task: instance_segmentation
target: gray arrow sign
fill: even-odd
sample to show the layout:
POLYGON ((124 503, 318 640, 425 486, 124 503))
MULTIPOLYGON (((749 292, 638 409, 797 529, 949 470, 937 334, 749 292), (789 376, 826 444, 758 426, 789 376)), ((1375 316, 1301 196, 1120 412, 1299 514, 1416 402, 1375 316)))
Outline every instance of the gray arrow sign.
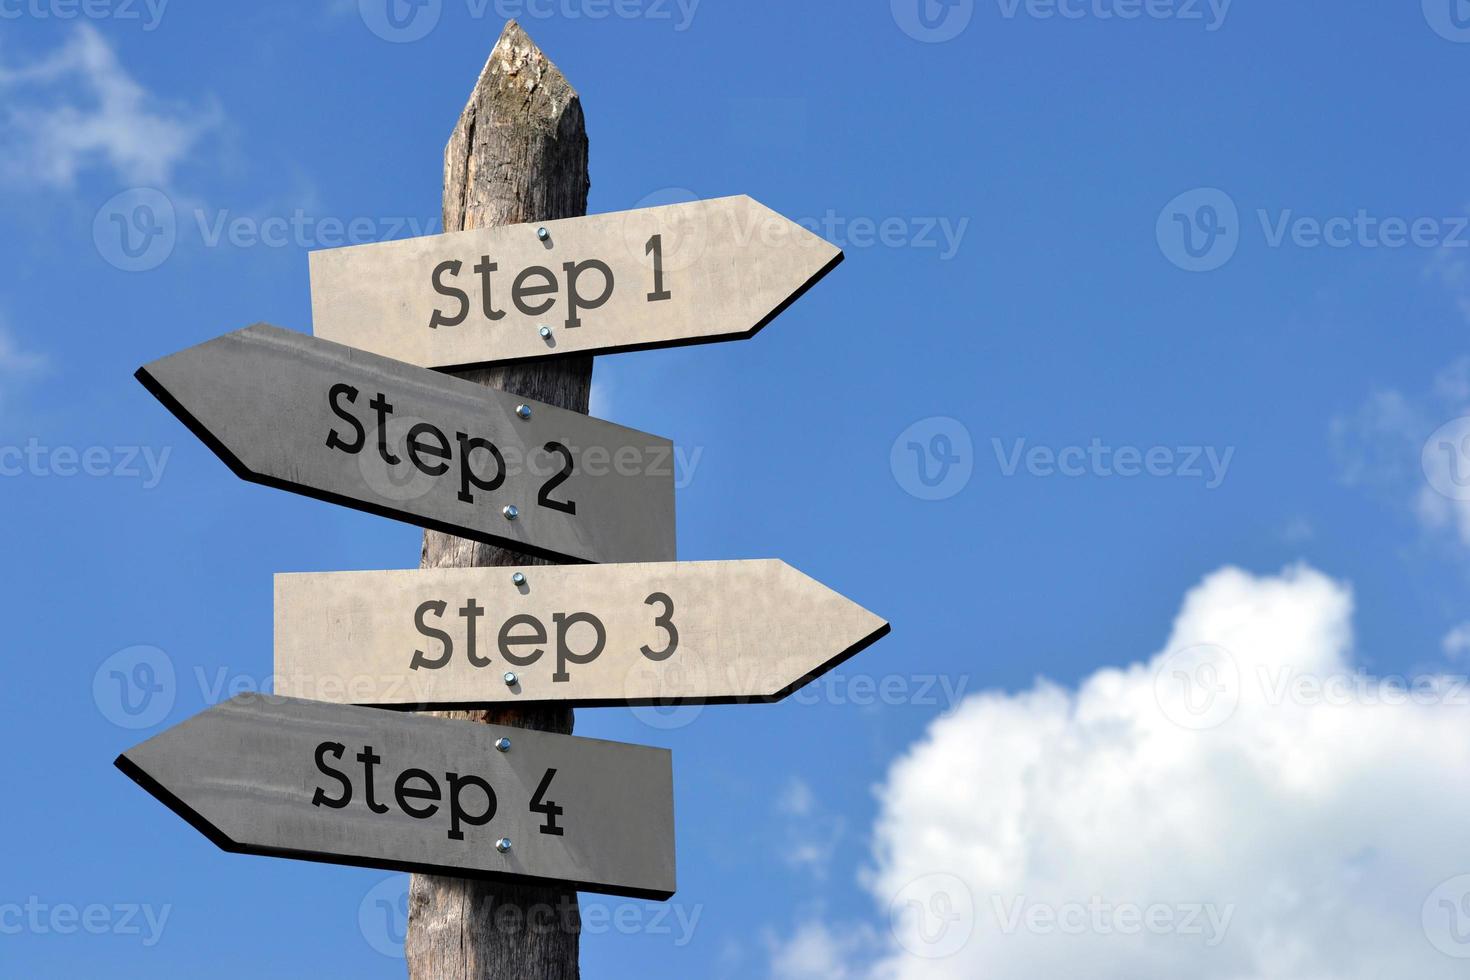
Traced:
POLYGON ((319 336, 426 367, 450 368, 574 353, 627 351, 751 337, 842 261, 841 249, 745 195, 529 224, 502 226, 312 252, 310 258, 314 332, 319 336))
POLYGON ((757 560, 286 574, 276 576, 274 692, 326 701, 428 708, 467 707, 491 703, 555 701, 575 705, 629 705, 776 701, 870 645, 890 630, 886 621, 782 562, 757 560))
POLYGON ((671 759, 667 750, 512 728, 247 693, 209 709, 120 755, 115 765, 224 850, 235 852, 461 877, 561 883, 581 890, 664 900, 676 891, 671 759))
POLYGON ((665 439, 274 326, 258 324, 148 364, 138 371, 137 378, 243 479, 551 559, 587 562, 671 560, 675 557, 673 445, 665 439))

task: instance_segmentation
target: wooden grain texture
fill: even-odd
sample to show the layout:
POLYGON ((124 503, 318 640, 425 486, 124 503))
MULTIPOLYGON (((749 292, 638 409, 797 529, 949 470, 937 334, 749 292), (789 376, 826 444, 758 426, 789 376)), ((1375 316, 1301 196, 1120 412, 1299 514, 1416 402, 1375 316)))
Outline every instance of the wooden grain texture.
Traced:
POLYGON ((472 230, 316 251, 310 254, 314 335, 425 368, 452 369, 581 352, 601 354, 747 338, 761 329, 840 262, 843 251, 807 229, 743 195, 560 220, 472 230), (523 297, 517 288, 523 277, 551 292, 523 297))
POLYGON ((665 560, 676 557, 672 444, 667 440, 536 401, 267 324, 256 324, 143 366, 136 377, 243 479, 409 522, 561 560, 591 562, 665 560), (518 507, 516 521, 503 516, 506 504, 518 507), (565 457, 545 451, 548 445, 563 447, 565 457), (531 410, 528 419, 516 415, 523 404, 531 410), (554 493, 542 500, 555 475, 554 493), (374 404, 384 408, 381 425, 374 404))
POLYGON ((870 645, 889 631, 885 620, 779 560, 574 565, 520 569, 525 581, 515 582, 509 569, 449 569, 280 574, 275 578, 275 693, 336 703, 448 709, 519 703, 557 702, 576 706, 741 703, 777 701, 870 645), (513 686, 503 681, 506 670, 516 674, 513 686))
MULTIPOLYGON (((585 215, 589 186, 587 137, 579 96, 562 74, 514 21, 508 23, 485 65, 445 150, 443 212, 445 231, 585 215)), ((411 978, 525 978, 529 980, 568 980, 579 977, 580 920, 574 890, 494 884, 465 879, 415 875, 410 886, 410 911, 405 953, 411 978)), ((588 412, 592 373, 592 356, 475 369, 458 376, 584 414, 588 412)), ((420 563, 425 568, 551 564, 491 545, 426 530, 420 563)), ((533 710, 515 708, 444 713, 450 717, 571 734, 573 709, 551 705, 533 710)))
POLYGON ((267 695, 241 694, 167 729, 119 756, 115 765, 226 851, 393 870, 430 870, 462 877, 518 881, 572 883, 589 891, 656 899, 670 896, 676 888, 671 763, 664 749, 267 695), (510 740, 504 752, 495 747, 499 738, 510 740))

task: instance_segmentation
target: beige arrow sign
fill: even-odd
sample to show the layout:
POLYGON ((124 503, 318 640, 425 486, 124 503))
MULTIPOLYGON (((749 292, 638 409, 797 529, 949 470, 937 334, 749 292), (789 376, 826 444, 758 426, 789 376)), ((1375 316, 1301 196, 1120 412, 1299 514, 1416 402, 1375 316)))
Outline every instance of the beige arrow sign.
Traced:
POLYGON ((449 708, 508 702, 556 702, 575 705, 629 705, 778 701, 888 633, 889 623, 779 560, 475 568, 287 574, 276 575, 275 693, 332 702, 381 706, 449 708))
POLYGON ((581 352, 613 352, 746 338, 761 329, 841 261, 841 249, 745 195, 531 224, 503 226, 313 252, 310 261, 314 330, 316 336, 420 366, 445 369, 581 352))

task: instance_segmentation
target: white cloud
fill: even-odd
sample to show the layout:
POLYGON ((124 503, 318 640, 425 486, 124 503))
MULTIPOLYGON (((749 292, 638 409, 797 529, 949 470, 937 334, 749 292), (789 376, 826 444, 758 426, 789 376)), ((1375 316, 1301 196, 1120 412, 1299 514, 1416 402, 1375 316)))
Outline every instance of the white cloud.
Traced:
POLYGON ((1464 250, 1445 246, 1435 252, 1427 270, 1427 275, 1436 280, 1449 293, 1461 315, 1470 321, 1470 262, 1461 256, 1464 250))
POLYGON ((123 68, 111 46, 92 26, 79 24, 67 42, 43 59, 21 66, 0 58, 0 157, 10 179, 68 188, 82 169, 106 165, 125 184, 167 187, 175 169, 202 136, 219 122, 218 110, 170 106, 149 93, 123 68))
POLYGON ((1462 546, 1470 546, 1470 358, 1460 358, 1439 371, 1429 392, 1413 398, 1395 390, 1374 392, 1354 414, 1334 418, 1330 427, 1331 443, 1344 484, 1364 487, 1391 498, 1414 514, 1422 526, 1434 531, 1451 531, 1462 546))
POLYGON ((789 867, 808 872, 820 879, 826 877, 833 857, 844 835, 846 822, 841 816, 829 812, 819 805, 816 795, 807 782, 798 777, 793 777, 776 803, 777 812, 785 818, 786 827, 783 836, 782 858, 789 867))
POLYGON ((819 922, 813 921, 801 925, 789 939, 771 943, 771 976, 777 980, 843 980, 855 976, 847 964, 859 947, 871 945, 871 937, 861 935, 844 937, 836 935, 819 922))
POLYGON ((1470 623, 1460 623, 1447 632, 1442 641, 1442 648, 1445 655, 1450 661, 1460 661, 1470 649, 1470 623))
POLYGON ((2 317, 0 317, 0 408, 8 401, 13 389, 44 370, 47 363, 45 356, 23 349, 18 343, 2 317))
POLYGON ((589 395, 589 414, 595 417, 606 419, 611 415, 613 406, 610 383, 595 377, 591 384, 589 395))
POLYGON ((778 800, 777 806, 779 811, 784 814, 796 817, 802 817, 810 815, 815 807, 815 797, 809 785, 799 777, 792 777, 786 789, 778 800))
POLYGON ((881 978, 1126 978, 1141 980, 1364 980, 1388 976, 1433 980, 1464 976, 1470 949, 1470 884, 1439 885, 1470 870, 1470 694, 1446 679, 1431 679, 1415 698, 1357 671, 1352 656, 1350 588, 1307 567, 1261 578, 1231 568, 1216 572, 1187 594, 1165 647, 1146 662, 1098 670, 1074 691, 1041 681, 1026 692, 974 694, 893 764, 880 791, 871 867, 863 879, 889 929, 869 947, 844 946, 831 938, 849 931, 812 921, 774 949, 773 972, 841 953, 840 969, 881 978))
POLYGON ((1305 517, 1297 516, 1288 521, 1281 531, 1282 538, 1287 544, 1298 545, 1311 541, 1315 536, 1316 530, 1311 520, 1305 517))
POLYGON ((30 374, 44 367, 45 361, 43 356, 22 350, 17 344, 4 324, 0 322, 0 374, 15 376, 30 374))

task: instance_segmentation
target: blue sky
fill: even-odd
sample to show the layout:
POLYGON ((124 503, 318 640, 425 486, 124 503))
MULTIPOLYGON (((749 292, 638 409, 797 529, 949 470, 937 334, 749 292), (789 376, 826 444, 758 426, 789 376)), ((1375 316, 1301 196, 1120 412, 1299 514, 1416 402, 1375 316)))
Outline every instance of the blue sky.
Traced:
POLYGON ((577 732, 674 750, 680 889, 670 907, 584 896, 588 976, 948 976, 1451 977, 1470 953, 1466 664, 1470 441, 1470 196, 1461 101, 1470 77, 1470 11, 1461 0, 1284 4, 1158 0, 771 2, 432 2, 398 30, 381 2, 207 4, 0 0, 0 489, 6 510, 10 672, 1 688, 7 832, 0 886, 0 963, 13 975, 218 976, 402 975, 392 941, 403 878, 378 872, 223 854, 110 766, 117 752, 270 675, 273 572, 412 567, 416 529, 240 482, 131 379, 139 364, 258 320, 309 330, 308 250, 438 230, 442 148, 507 15, 514 14, 581 92, 591 137, 592 212, 745 192, 843 246, 846 262, 753 341, 599 358, 593 413, 676 441, 691 462, 678 494, 680 559, 782 558, 890 619, 893 635, 782 705, 578 712, 577 732), (142 663, 162 691, 139 716, 109 679, 142 663), (124 250, 113 216, 166 231, 152 250, 124 250))

